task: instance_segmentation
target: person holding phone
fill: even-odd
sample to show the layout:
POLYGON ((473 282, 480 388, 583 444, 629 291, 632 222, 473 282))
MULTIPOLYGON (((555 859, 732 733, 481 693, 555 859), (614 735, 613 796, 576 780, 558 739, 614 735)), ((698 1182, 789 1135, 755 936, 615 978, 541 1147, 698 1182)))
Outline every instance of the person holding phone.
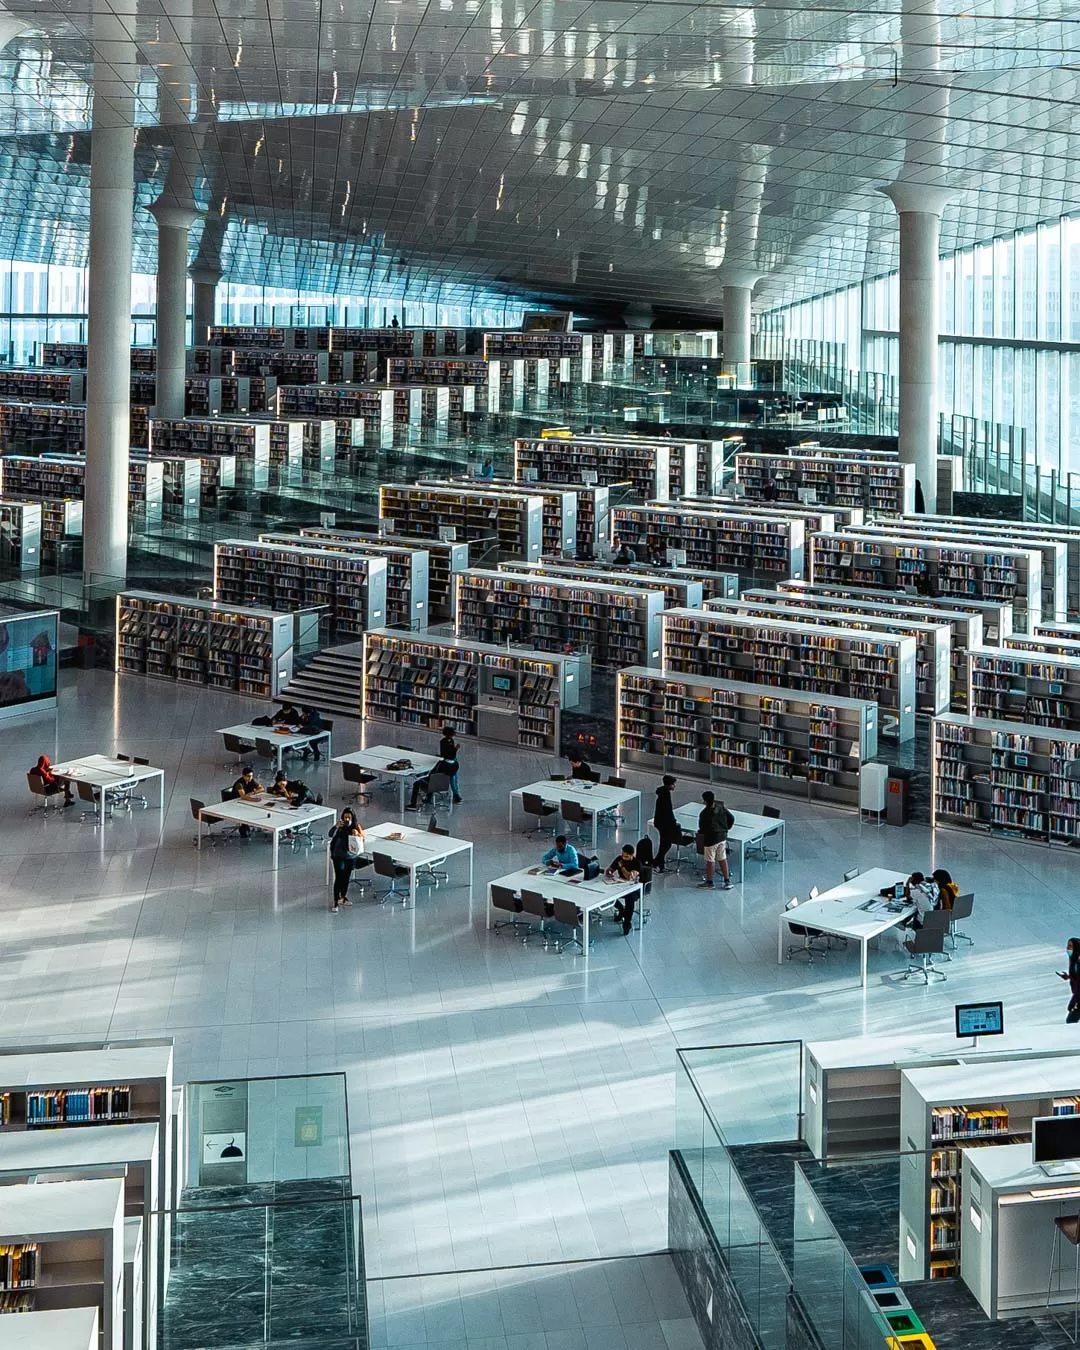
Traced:
POLYGON ((545 853, 542 859, 542 863, 549 868, 554 869, 572 868, 577 870, 580 866, 579 856, 575 847, 569 843, 565 836, 557 836, 554 842, 554 846, 545 853))
POLYGON ((1070 984, 1070 996, 1067 1007, 1066 1022, 1072 1024, 1080 1022, 1080 938, 1073 937, 1068 940, 1066 950, 1068 965, 1067 970, 1056 972, 1060 978, 1070 984))
POLYGON ((348 889, 356 859, 361 856, 363 849, 363 832, 352 808, 344 808, 339 820, 331 830, 329 836, 330 855, 334 876, 333 899, 329 910, 334 913, 339 912, 339 906, 352 903, 348 900, 348 889))

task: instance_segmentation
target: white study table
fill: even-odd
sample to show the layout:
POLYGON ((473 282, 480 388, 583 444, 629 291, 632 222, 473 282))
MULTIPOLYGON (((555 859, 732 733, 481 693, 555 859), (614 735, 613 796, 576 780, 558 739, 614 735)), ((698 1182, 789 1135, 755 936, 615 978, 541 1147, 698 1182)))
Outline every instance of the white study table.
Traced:
POLYGON ((560 781, 547 779, 514 789, 509 796, 508 828, 512 831, 515 799, 520 801, 524 794, 536 794, 546 804, 558 809, 562 800, 574 801, 592 814, 592 848, 596 850, 598 842, 598 818, 601 813, 632 802, 637 808, 637 833, 640 838, 642 830, 642 814, 641 793, 635 789, 615 787, 582 779, 568 779, 560 781))
POLYGON ((791 910, 781 910, 778 921, 778 965, 784 962, 785 931, 789 921, 812 928, 831 936, 842 937, 860 945, 861 987, 867 986, 867 951, 869 942, 882 933, 905 922, 915 911, 915 907, 907 903, 899 912, 888 909, 886 900, 878 895, 879 889, 908 881, 909 873, 879 867, 866 870, 851 880, 821 893, 815 900, 805 902, 791 910), (868 910, 861 907, 871 901, 876 902, 868 910))
POLYGON ((341 756, 335 757, 332 762, 356 765, 366 772, 397 782, 399 791, 399 811, 404 811, 406 786, 430 773, 441 761, 439 757, 424 753, 387 746, 377 745, 341 756), (411 767, 406 769, 390 769, 389 765, 402 760, 409 760, 411 767))
POLYGON ((201 849, 203 821, 223 820, 236 825, 244 825, 270 834, 272 841, 272 869, 277 871, 279 863, 279 843, 281 835, 304 825, 313 825, 320 820, 332 824, 338 817, 334 808, 310 803, 300 807, 289 806, 282 798, 263 793, 205 806, 199 813, 200 822, 197 845, 201 849))
MULTIPOLYGON (((474 858, 472 841, 437 834, 418 827, 386 821, 364 828, 364 857, 370 857, 373 852, 387 855, 399 866, 408 868, 409 874, 409 902, 415 906, 418 868, 437 865, 458 854, 467 853, 469 869, 469 891, 472 895, 474 858)), ((329 882, 331 866, 330 854, 327 848, 326 873, 329 882)))
POLYGON ((100 819, 103 825, 106 817, 107 797, 110 793, 126 792, 142 782, 157 779, 159 787, 159 815, 163 810, 164 786, 164 770, 150 765, 140 765, 103 754, 92 754, 52 766, 55 777, 72 782, 83 782, 98 790, 100 819))
POLYGON ((11 1315, 11 1325, 4 1324, 4 1350, 99 1350, 99 1318, 98 1309, 91 1307, 72 1308, 38 1311, 11 1315))
POLYGON ((218 729, 218 734, 232 734, 245 741, 265 740, 275 747, 276 753, 275 770, 281 770, 285 751, 313 746, 315 742, 326 739, 326 754, 330 756, 331 746, 331 733, 327 730, 312 733, 290 728, 280 730, 272 726, 258 726, 251 724, 241 724, 218 729))
MULTIPOLYGON (((745 850, 747 846, 758 844, 767 836, 779 830, 779 861, 784 860, 786 843, 785 824, 783 818, 770 817, 732 809, 736 824, 728 831, 727 842, 730 848, 737 849, 737 863, 740 877, 742 876, 745 850)), ((682 829, 692 834, 696 834, 700 812, 703 808, 704 803, 686 803, 675 809, 676 820, 682 829)))
POLYGON ((523 869, 497 878, 489 884, 487 927, 492 928, 494 915, 503 912, 494 910, 491 904, 491 885, 504 886, 517 894, 523 889, 539 892, 548 902, 557 899, 573 902, 582 913, 582 936, 583 954, 588 955, 591 912, 605 908, 631 895, 638 897, 642 891, 642 882, 607 881, 602 873, 591 881, 575 881, 545 870, 523 869))

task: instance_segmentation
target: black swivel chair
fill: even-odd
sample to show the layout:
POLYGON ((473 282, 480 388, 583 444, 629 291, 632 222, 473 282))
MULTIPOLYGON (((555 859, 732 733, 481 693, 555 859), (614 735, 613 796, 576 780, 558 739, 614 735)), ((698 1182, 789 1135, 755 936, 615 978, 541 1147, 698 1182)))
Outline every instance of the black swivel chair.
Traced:
POLYGON ((409 895, 408 890, 399 890, 397 882, 408 876, 408 868, 396 864, 389 855, 373 852, 372 858, 375 874, 390 879, 391 883, 390 887, 379 895, 381 904, 392 896, 401 898, 403 906, 407 903, 409 895))
POLYGON ((573 901, 562 899, 554 899, 552 903, 554 921, 559 924, 571 929, 570 938, 560 939, 555 946, 560 955, 568 945, 576 945, 580 951, 584 952, 582 936, 582 916, 581 912, 573 901))
POLYGON ((525 813, 534 817, 537 823, 532 829, 528 829, 523 832, 526 836, 537 833, 555 833, 554 820, 558 813, 556 808, 547 805, 539 795, 527 792, 522 794, 522 808, 525 813), (548 821, 552 822, 550 828, 546 825, 548 821))
MULTIPOLYGON (((787 947, 786 960, 790 961, 794 955, 806 955, 808 964, 813 964, 814 955, 827 956, 829 951, 828 937, 820 930, 788 920, 788 928, 792 935, 803 939, 802 943, 787 947), (820 942, 820 946, 815 946, 815 942, 820 942)), ((785 906, 785 912, 795 911, 800 903, 797 897, 793 897, 785 906)))
POLYGON ((550 916, 550 906, 541 893, 522 888, 521 897, 523 912, 539 919, 539 924, 529 926, 529 930, 523 938, 523 943, 527 943, 532 936, 539 936, 543 938, 543 945, 546 950, 556 935, 547 925, 547 920, 550 916))
MULTIPOLYGON (((901 978, 905 981, 915 976, 921 976, 923 984, 928 985, 932 977, 939 978, 944 981, 947 977, 945 973, 936 969, 933 963, 933 956, 944 954, 944 947, 947 930, 947 925, 929 924, 925 922, 904 944, 911 961, 901 978)), ((928 914, 927 919, 932 917, 928 914)))
POLYGON ((232 760, 222 767, 238 770, 253 752, 255 748, 254 743, 246 741, 234 734, 225 732, 222 737, 225 750, 233 756, 232 760))
POLYGON ((346 761, 341 765, 344 781, 348 784, 356 785, 356 790, 345 795, 345 800, 354 800, 362 805, 371 800, 371 793, 366 790, 369 785, 377 781, 377 775, 368 773, 359 766, 346 761))
POLYGON ((564 798, 560 803, 559 812, 565 824, 574 827, 575 837, 583 837, 585 828, 592 825, 592 813, 586 810, 578 803, 564 798))
POLYGON ((492 925, 493 931, 498 932, 505 928, 509 928, 514 932, 530 930, 533 925, 521 923, 517 918, 523 911, 523 903, 511 888, 494 884, 489 887, 492 907, 515 916, 508 920, 496 922, 492 925))
POLYGON ((970 917, 973 909, 974 899, 974 892, 956 896, 952 909, 945 912, 949 915, 948 937, 951 941, 954 949, 958 940, 962 940, 973 946, 973 939, 958 929, 957 924, 962 920, 970 917))
MULTIPOLYGON (((767 840, 779 834, 780 826, 770 830, 757 843, 747 846, 745 856, 755 855, 765 861, 779 857, 779 850, 768 847, 767 840)), ((762 816, 778 820, 782 819, 782 812, 777 808, 766 804, 761 811, 762 816)))

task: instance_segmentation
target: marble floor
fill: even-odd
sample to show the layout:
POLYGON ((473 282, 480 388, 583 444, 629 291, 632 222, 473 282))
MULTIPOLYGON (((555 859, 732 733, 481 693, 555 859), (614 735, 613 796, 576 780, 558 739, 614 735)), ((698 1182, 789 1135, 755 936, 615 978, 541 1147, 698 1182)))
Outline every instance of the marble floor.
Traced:
MULTIPOLYGON (((188 798, 212 796, 231 779, 216 729, 262 710, 238 698, 96 671, 64 671, 59 713, 13 724, 0 737, 4 830, 0 851, 0 1023, 4 1045, 143 1035, 175 1038, 178 1079, 346 1071, 355 1187, 364 1197, 367 1269, 373 1281, 554 1263, 612 1261, 665 1247, 667 1155, 673 1134, 676 1047, 921 1029, 950 1032, 954 1001, 991 995, 1004 997, 1010 1026, 1038 1031, 1064 1020, 1063 988, 1055 976, 1067 937, 1080 927, 1073 855, 956 832, 864 826, 851 814, 784 801, 788 852, 785 862, 754 863, 730 893, 697 891, 693 873, 658 881, 649 926, 627 939, 610 926, 599 934, 589 961, 486 931, 483 883, 536 857, 541 845, 507 829, 507 791, 553 771, 555 762, 539 754, 466 743, 462 759, 462 803, 448 824, 476 842, 476 879, 471 899, 460 871, 412 910, 358 902, 336 916, 328 912, 321 855, 285 853, 279 873, 269 871, 269 849, 255 842, 196 852, 188 798), (854 954, 837 953, 811 966, 776 962, 776 918, 786 897, 838 882, 845 868, 879 864, 907 868, 945 865, 978 900, 968 929, 977 941, 948 967, 948 981, 928 989, 897 982, 898 948, 890 942, 871 955, 869 988, 860 988, 854 954), (42 750, 57 758, 117 749, 146 756, 167 771, 164 818, 152 807, 95 830, 70 810, 48 819, 31 815, 24 772, 42 750)), ((325 763, 302 771, 313 786, 340 801, 341 779, 325 763)), ((371 726, 367 741, 429 746, 427 735, 371 726)), ((365 729, 340 722, 334 752, 358 748, 365 729)), ((390 813, 381 798, 363 813, 370 822, 390 813)), ((676 800, 696 799, 701 785, 683 782, 676 800)), ((762 798, 730 792, 729 803, 755 807, 762 798)), ((630 775, 650 796, 656 780, 630 775)))

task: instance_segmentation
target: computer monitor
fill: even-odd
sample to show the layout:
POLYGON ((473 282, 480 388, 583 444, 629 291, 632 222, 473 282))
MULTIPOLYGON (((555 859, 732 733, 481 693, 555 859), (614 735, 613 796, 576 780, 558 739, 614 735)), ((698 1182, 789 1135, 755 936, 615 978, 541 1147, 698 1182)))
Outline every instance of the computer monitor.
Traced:
POLYGON ((987 1035, 999 1035, 1004 1033, 1003 1012, 1003 1002, 998 1001, 955 1005, 955 1015, 956 1035, 960 1038, 974 1038, 987 1035))
POLYGON ((1058 1116, 1038 1117, 1032 1121, 1032 1140, 1033 1160, 1034 1164, 1065 1163, 1080 1159, 1080 1114, 1067 1114, 1058 1116))
POLYGON ((509 676, 493 675, 491 683, 493 692, 510 694, 513 690, 513 681, 509 676))

